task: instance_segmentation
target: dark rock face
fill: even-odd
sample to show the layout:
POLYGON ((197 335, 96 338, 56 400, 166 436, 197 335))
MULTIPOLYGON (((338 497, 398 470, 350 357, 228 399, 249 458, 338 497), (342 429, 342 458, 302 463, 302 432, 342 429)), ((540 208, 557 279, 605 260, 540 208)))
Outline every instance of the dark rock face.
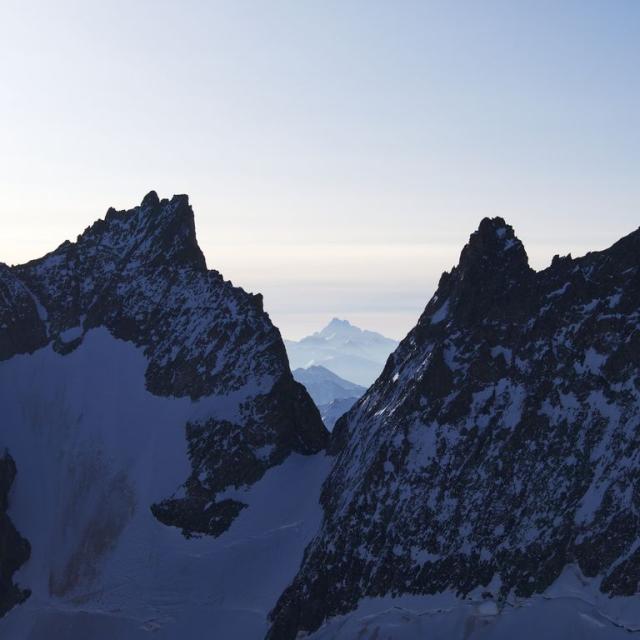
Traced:
POLYGON ((185 496, 170 498, 152 507, 153 514, 165 524, 181 527, 185 535, 204 534, 219 535, 226 530, 234 519, 246 505, 236 500, 224 499, 216 501, 211 498, 226 488, 250 485, 260 479, 267 469, 281 463, 293 451, 304 454, 316 453, 326 446, 326 431, 318 429, 319 413, 303 386, 292 379, 282 378, 269 393, 257 397, 242 404, 236 421, 210 419, 202 423, 189 423, 186 428, 192 472, 183 489, 185 496))
POLYGON ((48 343, 45 326, 43 319, 44 314, 36 299, 26 286, 13 272, 8 266, 0 263, 0 360, 5 360, 17 353, 30 353, 48 343))
POLYGON ((8 494, 16 475, 16 464, 9 454, 5 453, 0 459, 0 618, 14 606, 26 600, 30 594, 30 590, 21 588, 12 582, 12 576, 28 559, 30 555, 30 543, 20 535, 7 514, 8 504, 8 494))
POLYGON ((231 419, 187 425, 186 435, 194 470, 179 498, 173 497, 152 508, 162 522, 182 527, 186 534, 223 532, 242 507, 235 504, 216 504, 213 491, 257 481, 269 467, 279 463, 291 452, 312 453, 324 448, 328 436, 317 410, 303 388, 293 381, 281 335, 262 308, 262 297, 233 286, 216 271, 208 270, 196 238, 193 212, 186 195, 160 200, 155 192, 148 193, 139 206, 127 211, 108 210, 106 216, 86 229, 74 243, 66 242, 45 257, 12 268, 0 265, 0 359, 6 359, 50 344, 62 356, 79 347, 87 330, 105 326, 115 337, 141 346, 148 361, 146 384, 149 391, 160 396, 221 397, 239 404, 231 419))
POLYGON ((640 229, 605 250, 576 259, 556 257, 549 268, 537 273, 529 268, 524 247, 501 218, 485 219, 462 252, 459 265, 442 276, 437 291, 414 328, 389 359, 381 377, 336 425, 330 446, 337 459, 321 493, 325 516, 320 532, 307 549, 301 570, 272 613, 271 638, 294 638, 297 632, 316 629, 328 617, 350 611, 362 597, 404 593, 427 594, 449 589, 465 594, 478 586, 497 585, 493 597, 526 596, 545 590, 569 563, 576 563, 587 577, 602 576, 601 590, 612 595, 636 595, 640 579, 640 355, 640 229))

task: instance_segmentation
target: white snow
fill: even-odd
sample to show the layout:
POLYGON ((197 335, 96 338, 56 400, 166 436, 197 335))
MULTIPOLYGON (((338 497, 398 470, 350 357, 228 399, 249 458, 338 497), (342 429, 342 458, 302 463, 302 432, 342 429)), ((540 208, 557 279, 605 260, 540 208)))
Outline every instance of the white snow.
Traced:
POLYGON ((556 297, 563 295, 567 290, 571 284, 570 282, 566 282, 562 287, 551 292, 546 296, 547 298, 556 297))
POLYGON ((609 297, 609 303, 608 305, 610 309, 617 307, 621 299, 621 293, 617 293, 609 297))
POLYGON ((60 338, 65 342, 70 342, 82 336, 82 326, 76 326, 67 329, 60 333, 60 338))
POLYGON ((479 615, 487 617, 494 616, 498 615, 499 612, 497 604, 494 600, 486 600, 477 605, 476 610, 479 615))
POLYGON ((631 608, 619 609, 615 603, 607 603, 606 598, 589 598, 559 587, 554 592, 535 596, 527 600, 521 600, 511 596, 503 603, 493 599, 483 600, 473 597, 462 599, 449 592, 425 596, 404 595, 396 598, 388 597, 362 599, 355 611, 331 619, 317 631, 307 636, 311 640, 355 640, 359 638, 394 640, 512 640, 602 640, 630 638, 629 632, 639 630, 628 615, 631 610, 637 615, 640 611, 640 603, 631 598, 624 599, 631 608))
POLYGON ((597 352, 594 348, 591 347, 585 352, 584 367, 590 371, 595 374, 600 374, 601 368, 606 361, 608 356, 605 354, 601 354, 597 352))
POLYGON ((437 324, 443 321, 448 315, 449 306, 449 302, 447 299, 431 317, 431 325, 437 324))
POLYGON ((510 365, 513 359, 513 354, 511 349, 499 345, 491 348, 491 355, 494 359, 502 355, 507 363, 510 365))

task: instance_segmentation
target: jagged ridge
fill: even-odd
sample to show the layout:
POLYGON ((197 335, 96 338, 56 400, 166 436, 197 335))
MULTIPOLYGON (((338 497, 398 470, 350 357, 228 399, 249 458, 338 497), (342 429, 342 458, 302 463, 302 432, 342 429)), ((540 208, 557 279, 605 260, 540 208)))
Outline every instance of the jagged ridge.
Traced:
POLYGON ((498 602, 512 592, 524 597, 547 588, 570 562, 578 565, 586 577, 602 576, 601 589, 610 594, 635 595, 640 578, 640 494, 637 489, 640 478, 640 230, 605 250, 577 259, 555 257, 550 268, 537 273, 530 269, 523 246, 501 218, 484 219, 461 253, 459 265, 444 276, 418 323, 391 356, 380 378, 337 424, 330 445, 337 458, 321 494, 326 516, 321 531, 307 549, 301 570, 272 613, 271 638, 293 638, 299 630, 314 630, 328 617, 351 610, 362 597, 406 593, 425 594, 451 589, 462 594, 489 584, 498 602))
POLYGON ((0 334, 0 358, 5 359, 17 353, 30 352, 52 341, 57 351, 64 353, 78 346, 84 333, 94 327, 105 326, 117 337, 144 347, 148 358, 147 385, 155 394, 197 397, 239 389, 252 377, 259 385, 268 386, 288 369, 280 335, 262 310, 262 296, 249 294, 225 281, 217 271, 208 271, 196 239, 193 213, 186 196, 182 195, 160 201, 154 191, 143 198, 140 206, 128 211, 109 210, 104 218, 89 226, 75 243, 67 242, 43 258, 3 271, 14 301, 5 310, 15 309, 17 301, 25 308, 0 334), (32 328, 28 337, 23 337, 25 317, 32 328), (262 356, 256 359, 251 352, 258 343, 262 356))

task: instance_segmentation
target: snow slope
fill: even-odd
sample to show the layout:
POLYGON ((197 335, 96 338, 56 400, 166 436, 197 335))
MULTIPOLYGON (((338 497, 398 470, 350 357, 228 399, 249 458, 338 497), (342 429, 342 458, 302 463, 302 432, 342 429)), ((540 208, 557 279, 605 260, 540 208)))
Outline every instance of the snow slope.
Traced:
POLYGON ((303 550, 320 523, 319 488, 329 468, 326 457, 291 454, 283 464, 272 468, 253 486, 228 491, 248 506, 219 538, 205 536, 187 539, 176 528, 165 526, 153 517, 149 506, 179 486, 190 469, 184 430, 186 421, 224 414, 230 406, 214 396, 197 400, 153 396, 145 387, 146 360, 141 349, 111 336, 104 328, 87 332, 82 345, 68 355, 59 355, 49 346, 29 355, 21 355, 0 363, 0 404, 3 408, 2 436, 19 468, 9 513, 19 531, 32 543, 32 557, 13 579, 34 591, 28 601, 0 620, 0 639, 146 638, 151 630, 154 638, 198 638, 205 628, 210 638, 262 638, 266 630, 266 615, 299 566, 303 550))
POLYGON ((66 356, 79 347, 90 330, 104 327, 114 336, 141 347, 147 362, 144 373, 146 388, 158 396, 200 398, 217 396, 218 413, 205 419, 190 420, 185 431, 190 463, 187 475, 171 493, 152 505, 154 515, 167 525, 180 527, 185 534, 222 532, 245 506, 237 500, 215 501, 215 495, 227 487, 255 482, 269 467, 279 464, 292 452, 307 454, 319 452, 325 445, 328 437, 318 412, 305 390, 291 375, 282 338, 263 309, 261 296, 251 294, 223 279, 218 272, 208 269, 196 238, 194 213, 185 194, 162 200, 152 190, 137 207, 122 211, 111 209, 72 242, 67 241, 46 256, 15 267, 0 266, 0 361, 51 345, 54 351, 66 356), (179 485, 185 490, 180 494, 174 493, 179 485))

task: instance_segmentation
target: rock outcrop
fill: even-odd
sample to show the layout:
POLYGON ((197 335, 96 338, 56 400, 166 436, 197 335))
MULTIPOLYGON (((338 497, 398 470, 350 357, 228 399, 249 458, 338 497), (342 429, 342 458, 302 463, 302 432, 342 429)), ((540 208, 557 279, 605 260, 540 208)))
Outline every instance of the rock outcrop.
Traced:
POLYGON ((7 513, 9 504, 9 492, 16 476, 16 465, 11 456, 6 452, 0 459, 0 618, 14 606, 23 602, 29 597, 30 591, 19 586, 13 582, 13 575, 28 559, 30 555, 30 543, 20 535, 7 513))

